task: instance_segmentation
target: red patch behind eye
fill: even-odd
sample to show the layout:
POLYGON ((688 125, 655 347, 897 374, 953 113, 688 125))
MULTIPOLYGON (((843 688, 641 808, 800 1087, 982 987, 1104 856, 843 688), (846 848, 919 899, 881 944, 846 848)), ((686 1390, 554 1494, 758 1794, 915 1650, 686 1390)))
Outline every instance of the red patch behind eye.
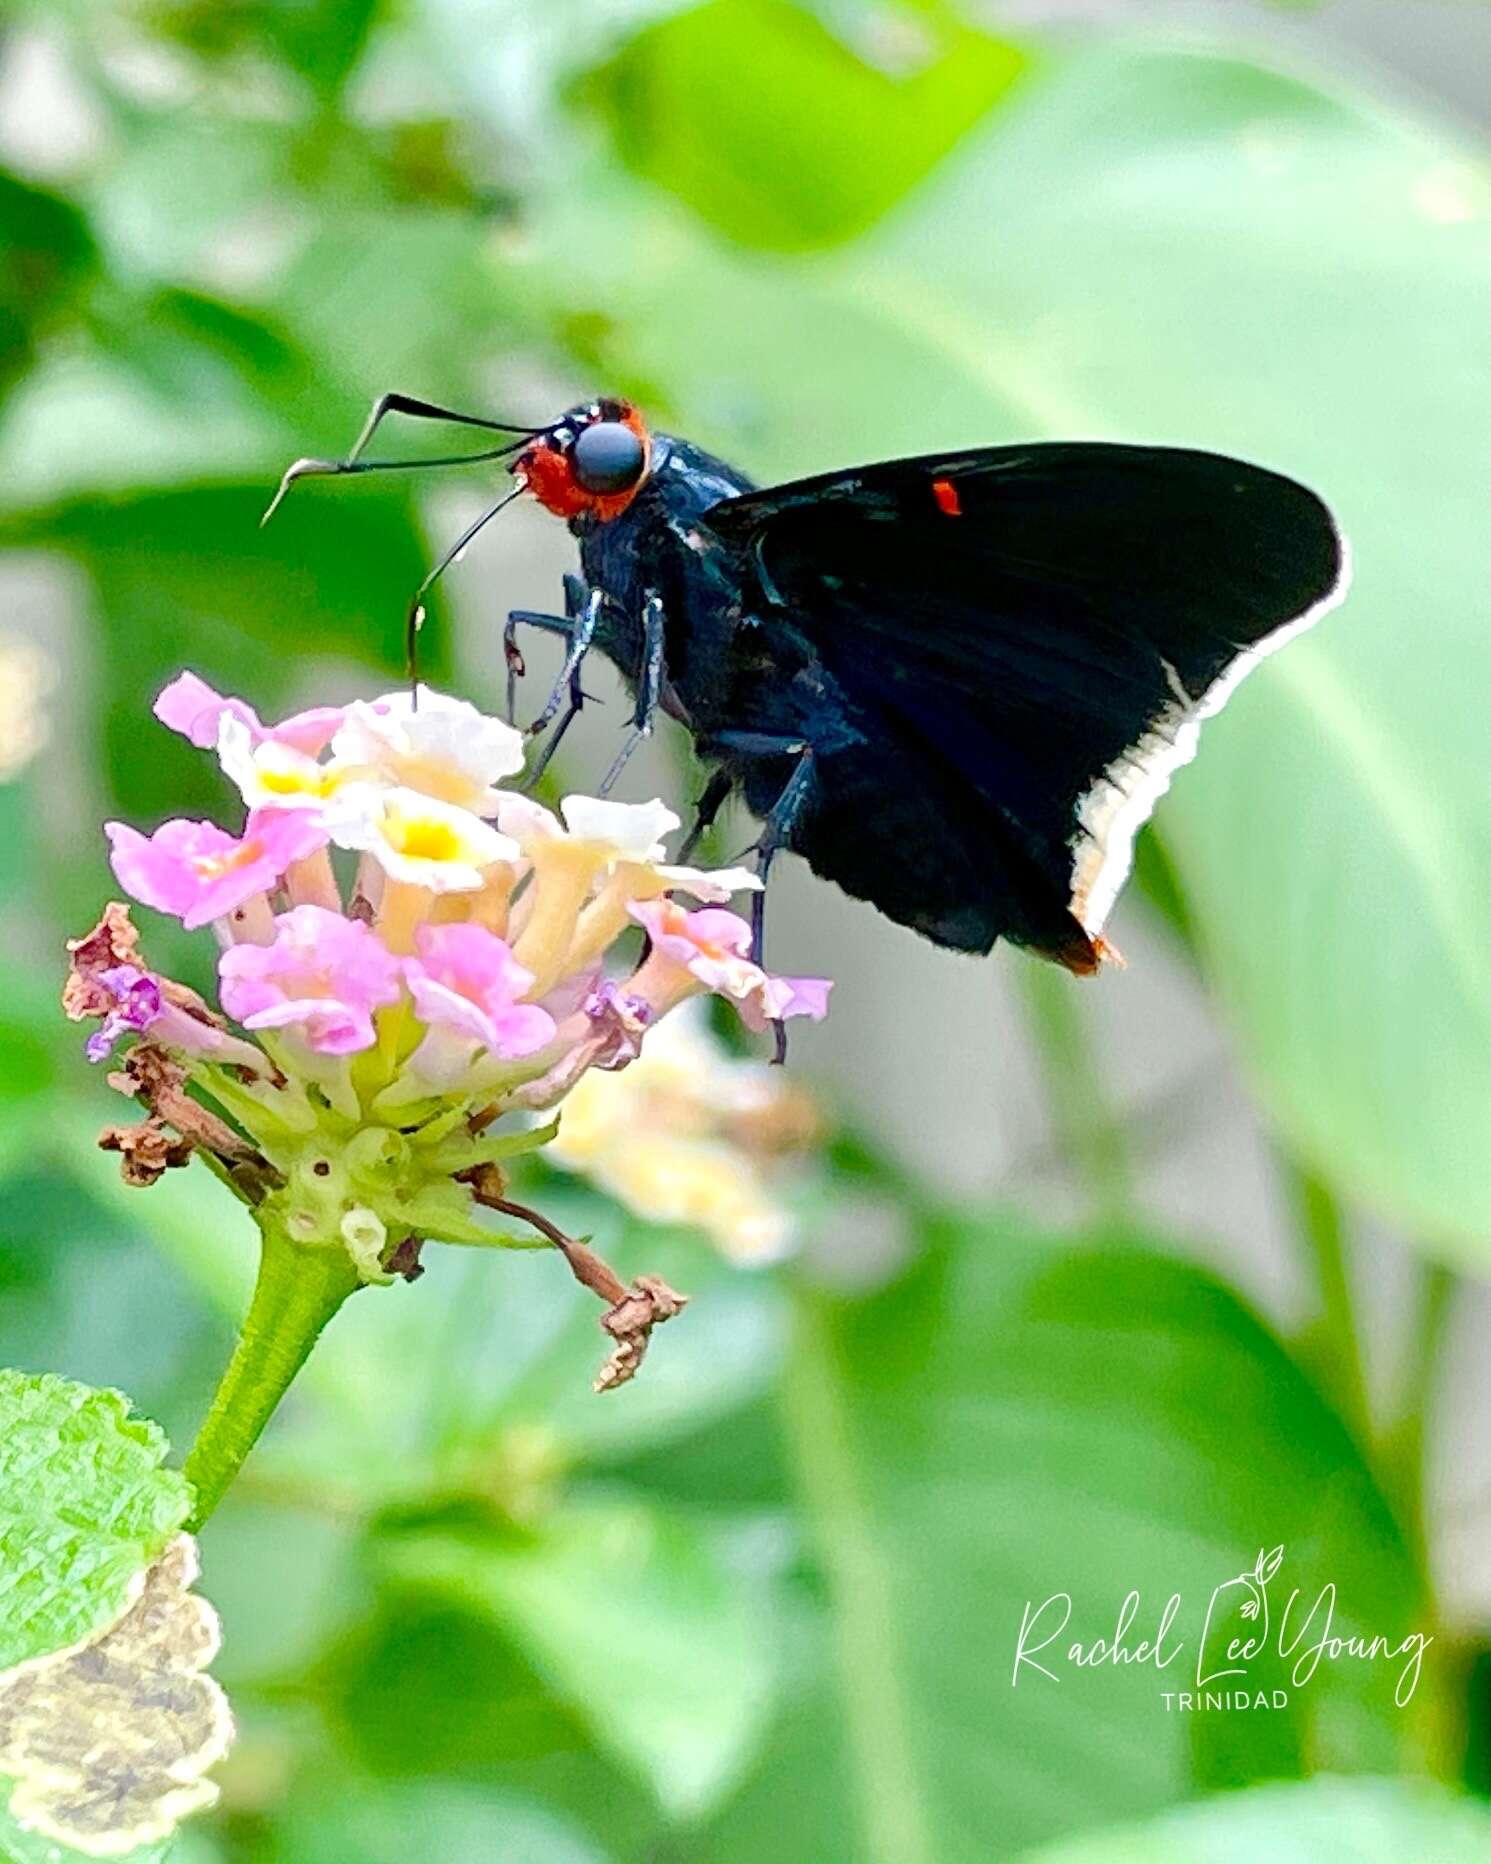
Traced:
POLYGON ((957 517, 962 515, 962 507, 957 487, 951 479, 940 478, 932 481, 932 491, 938 507, 946 516, 957 517))
POLYGON ((613 495, 588 492, 574 477, 568 454, 545 439, 528 448, 515 463, 515 468, 537 500, 551 512, 567 519, 586 512, 603 521, 619 516, 626 509, 646 480, 650 469, 651 439, 641 414, 633 404, 624 402, 620 404, 620 418, 642 439, 648 459, 635 485, 613 495))

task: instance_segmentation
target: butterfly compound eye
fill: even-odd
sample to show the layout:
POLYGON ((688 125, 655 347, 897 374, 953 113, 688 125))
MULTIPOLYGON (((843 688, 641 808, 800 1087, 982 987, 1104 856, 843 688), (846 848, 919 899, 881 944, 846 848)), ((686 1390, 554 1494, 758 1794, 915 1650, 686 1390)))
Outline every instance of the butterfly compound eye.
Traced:
POLYGON ((619 421, 598 421, 583 429, 575 440, 570 457, 571 470, 577 483, 586 491, 598 495, 616 494, 628 490, 636 484, 643 472, 646 456, 642 438, 630 427, 619 421))

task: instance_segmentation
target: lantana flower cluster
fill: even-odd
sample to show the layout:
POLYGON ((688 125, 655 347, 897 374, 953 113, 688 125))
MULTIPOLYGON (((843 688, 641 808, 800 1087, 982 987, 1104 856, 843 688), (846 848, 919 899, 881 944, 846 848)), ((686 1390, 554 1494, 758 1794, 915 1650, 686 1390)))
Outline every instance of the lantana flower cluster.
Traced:
POLYGON ((555 813, 508 783, 524 769, 524 735, 466 702, 428 689, 311 710, 267 726, 250 707, 185 672, 158 696, 155 717, 215 757, 243 806, 237 825, 175 819, 147 834, 120 822, 106 825, 115 877, 132 899, 217 936, 218 1008, 148 966, 126 907, 112 904, 92 934, 73 943, 68 1013, 99 1020, 86 1051, 98 1063, 134 1040, 112 1082, 147 1103, 145 1123, 110 1135, 133 1182, 147 1183, 195 1149, 295 1242, 346 1250, 364 1282, 415 1272, 424 1240, 477 1244, 521 1240, 494 1232, 482 1205, 511 1213, 500 1161, 554 1137, 552 1114, 587 1073, 627 1068, 664 1017, 707 992, 725 998, 752 1030, 779 1018, 825 1014, 829 981, 772 976, 750 958, 751 927, 728 903, 759 884, 747 869, 702 870, 668 861, 666 841, 680 821, 661 801, 635 804, 570 794, 555 813))

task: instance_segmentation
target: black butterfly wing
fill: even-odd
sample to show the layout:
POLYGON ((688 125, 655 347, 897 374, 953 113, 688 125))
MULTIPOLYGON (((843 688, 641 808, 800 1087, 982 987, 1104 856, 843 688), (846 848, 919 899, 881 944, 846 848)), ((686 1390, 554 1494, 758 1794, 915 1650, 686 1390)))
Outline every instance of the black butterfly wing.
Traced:
POLYGON ((904 851, 914 834, 941 846, 940 871, 917 877, 923 931, 966 949, 984 949, 1000 935, 1033 945, 1081 971, 1097 963, 1093 942, 1129 869, 1133 838, 1177 767, 1193 755, 1199 726, 1252 666, 1340 598, 1346 578, 1345 548, 1327 507, 1307 488, 1266 469, 1202 451, 1098 443, 1065 443, 986 449, 872 465, 749 493, 713 506, 707 524, 736 554, 761 615, 790 614, 870 728, 862 754, 820 759, 818 804, 792 842, 815 868, 910 924, 919 910, 889 848, 865 847, 865 801, 884 780, 899 785, 902 819, 888 825, 904 851))

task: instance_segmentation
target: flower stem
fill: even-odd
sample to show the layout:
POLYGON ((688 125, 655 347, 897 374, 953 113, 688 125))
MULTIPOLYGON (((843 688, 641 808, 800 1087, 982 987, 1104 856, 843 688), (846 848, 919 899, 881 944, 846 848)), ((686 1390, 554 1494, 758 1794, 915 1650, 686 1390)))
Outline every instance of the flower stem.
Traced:
POLYGON ((359 1283, 357 1273, 346 1251, 338 1247, 308 1247, 296 1243, 271 1219, 258 1211, 263 1247, 255 1289, 238 1340, 201 1429, 185 1461, 184 1472, 197 1493, 190 1529, 196 1532, 212 1514, 305 1361, 325 1325, 359 1283))

